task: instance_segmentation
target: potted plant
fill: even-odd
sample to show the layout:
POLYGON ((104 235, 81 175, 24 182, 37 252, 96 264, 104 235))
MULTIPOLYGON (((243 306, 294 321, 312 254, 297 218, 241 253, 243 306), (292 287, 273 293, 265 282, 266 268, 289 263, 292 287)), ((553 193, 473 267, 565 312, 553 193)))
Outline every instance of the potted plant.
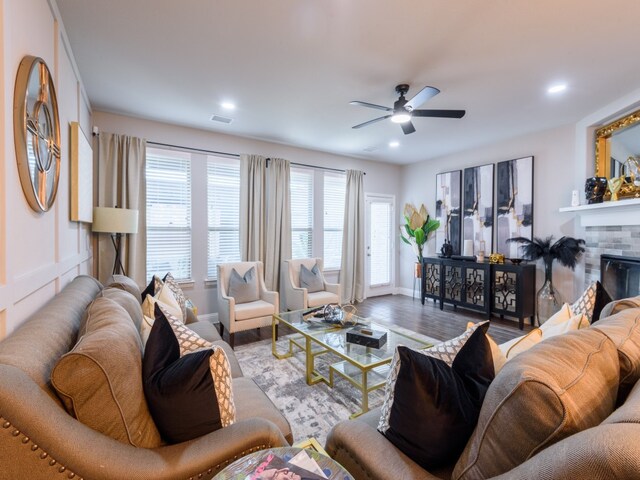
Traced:
POLYGON ((522 243, 523 259, 534 261, 543 258, 545 269, 545 282, 537 294, 537 312, 538 323, 542 324, 561 308, 562 302, 559 294, 553 285, 552 276, 553 261, 557 260, 564 266, 574 270, 577 263, 584 251, 585 240, 564 236, 552 244, 553 235, 544 239, 538 238, 530 239, 523 237, 515 237, 506 241, 522 243))
POLYGON ((405 224, 400 227, 400 235, 402 240, 413 248, 417 258, 417 262, 415 272, 415 277, 420 277, 424 246, 434 231, 438 229, 440 225, 439 221, 430 217, 423 203, 418 211, 412 204, 406 204, 404 208, 404 214, 405 224))

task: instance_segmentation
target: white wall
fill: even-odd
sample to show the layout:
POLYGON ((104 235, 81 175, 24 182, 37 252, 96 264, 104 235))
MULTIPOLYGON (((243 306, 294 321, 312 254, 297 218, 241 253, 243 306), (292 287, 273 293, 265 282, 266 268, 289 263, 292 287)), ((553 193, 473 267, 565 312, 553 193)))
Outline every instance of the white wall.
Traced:
POLYGON ((80 121, 83 131, 90 132, 91 113, 54 0, 3 0, 0 4, 1 40, 2 44, 0 64, 3 95, 1 99, 3 115, 0 120, 0 140, 4 152, 0 161, 0 339, 15 329, 22 321, 59 291, 78 274, 92 272, 89 228, 85 225, 69 221, 70 200, 69 135, 69 121, 80 121), (53 208, 47 213, 36 213, 28 206, 22 191, 18 174, 13 139, 13 96, 15 79, 19 63, 26 54, 42 57, 51 71, 58 98, 61 133, 62 160, 58 194, 53 208))
MULTIPOLYGON (((534 155, 534 236, 543 236, 553 235, 557 239, 564 235, 574 235, 575 229, 573 217, 566 217, 558 213, 558 208, 570 205, 571 191, 575 188, 575 129, 572 125, 527 135, 453 155, 406 166, 402 173, 402 189, 401 206, 408 202, 415 204, 425 203, 430 213, 435 213, 435 194, 436 174, 448 171, 534 155)), ((566 300, 573 300, 578 294, 579 287, 574 287, 574 277, 582 275, 579 268, 575 273, 556 264, 554 270, 554 282, 566 300)), ((400 262, 400 282, 402 287, 412 288, 414 256, 409 246, 401 245, 399 250, 400 262)), ((542 285, 544 274, 542 266, 538 267, 537 284, 542 285)), ((432 238, 429 252, 435 253, 434 241, 432 238)), ((581 286, 583 282, 575 282, 581 286)), ((494 232, 494 246, 496 241, 494 232)))
MULTIPOLYGON (((396 209, 400 203, 398 199, 402 166, 362 160, 278 144, 178 126, 103 112, 95 111, 93 115, 93 122, 101 131, 124 134, 140 137, 155 142, 208 150, 231 153, 253 153, 271 157, 285 158, 293 162, 339 169, 356 169, 366 172, 364 183, 366 193, 396 195, 396 209)), ((195 282, 193 286, 187 286, 183 289, 199 308, 199 313, 209 314, 217 311, 215 285, 205 285, 206 265, 193 265, 192 275, 195 282)), ((205 208, 201 212, 202 218, 197 218, 195 210, 192 225, 206 225, 205 208)), ((205 243, 207 235, 200 235, 205 243)))

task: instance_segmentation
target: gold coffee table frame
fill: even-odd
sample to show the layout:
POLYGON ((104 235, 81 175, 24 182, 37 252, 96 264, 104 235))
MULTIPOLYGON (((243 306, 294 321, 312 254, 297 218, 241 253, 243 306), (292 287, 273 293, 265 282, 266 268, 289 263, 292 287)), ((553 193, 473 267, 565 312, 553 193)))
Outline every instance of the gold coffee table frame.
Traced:
POLYGON ((272 315, 272 354, 279 359, 290 358, 294 353, 294 345, 305 352, 306 381, 309 386, 323 381, 333 389, 335 375, 341 376, 350 382, 362 393, 361 410, 350 417, 354 418, 369 411, 369 393, 385 385, 390 365, 396 346, 403 345, 417 349, 429 348, 432 344, 392 327, 382 325, 360 317, 356 317, 359 324, 365 324, 374 330, 385 330, 387 334, 387 342, 379 349, 346 342, 346 333, 350 329, 319 322, 305 322, 303 316, 308 310, 291 311, 272 315), (276 327, 280 321, 301 336, 289 339, 289 349, 284 353, 278 353, 276 342, 276 327), (330 352, 343 360, 330 365, 328 378, 315 369, 315 357, 330 352))

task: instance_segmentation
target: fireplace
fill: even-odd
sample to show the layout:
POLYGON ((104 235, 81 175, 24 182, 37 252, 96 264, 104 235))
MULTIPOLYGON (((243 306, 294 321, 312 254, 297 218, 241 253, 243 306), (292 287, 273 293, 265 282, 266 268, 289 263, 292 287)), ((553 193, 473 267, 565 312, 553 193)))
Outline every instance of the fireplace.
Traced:
POLYGON ((601 255, 600 264, 601 282, 604 288, 614 300, 640 295, 640 257, 630 257, 605 254, 601 255))

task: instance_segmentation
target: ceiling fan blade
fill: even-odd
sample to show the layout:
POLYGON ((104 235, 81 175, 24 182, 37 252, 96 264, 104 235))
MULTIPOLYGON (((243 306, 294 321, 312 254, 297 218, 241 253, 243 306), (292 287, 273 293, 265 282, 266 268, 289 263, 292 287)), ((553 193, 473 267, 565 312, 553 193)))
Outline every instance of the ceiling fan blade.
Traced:
POLYGON ((394 110, 391 108, 382 106, 365 102, 357 101, 352 101, 351 100, 350 105, 364 106, 365 107, 372 108, 380 110, 392 112, 394 110))
POLYGON ((405 135, 410 134, 415 132, 416 130, 414 126, 411 121, 407 121, 409 122, 401 123, 400 125, 405 135))
POLYGON ((440 90, 434 87, 426 86, 405 104, 405 108, 412 110, 418 107, 431 98, 440 93, 440 90))
POLYGON ((361 128, 380 121, 391 117, 391 115, 388 115, 381 117, 362 123, 352 127, 354 129, 356 129, 361 128))
POLYGON ((423 109, 419 110, 412 110, 412 117, 428 117, 451 118, 461 118, 465 115, 466 111, 464 110, 428 110, 423 109))

